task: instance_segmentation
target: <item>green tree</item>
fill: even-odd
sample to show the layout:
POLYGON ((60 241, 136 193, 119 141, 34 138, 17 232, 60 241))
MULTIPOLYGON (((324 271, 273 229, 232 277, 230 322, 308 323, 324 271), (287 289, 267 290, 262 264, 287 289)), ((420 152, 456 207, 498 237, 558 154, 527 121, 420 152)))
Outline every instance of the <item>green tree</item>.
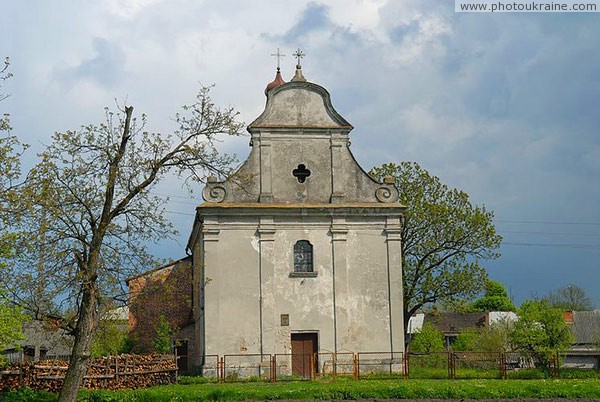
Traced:
POLYGON ((487 279, 485 285, 485 292, 483 297, 472 303, 471 307, 471 311, 479 311, 483 312, 488 311, 515 311, 516 307, 510 299, 504 285, 500 282, 489 279, 487 279))
POLYGON ((455 341, 452 346, 452 349, 456 351, 480 351, 477 347, 477 343, 481 335, 481 331, 474 328, 467 328, 469 329, 462 330, 457 336, 455 341))
MULTIPOLYGON (((11 132, 9 115, 0 113, 0 133, 4 133, 0 137, 0 235, 5 237, 4 242, 8 241, 10 236, 7 237, 6 229, 7 225, 14 221, 17 212, 13 205, 17 197, 15 190, 15 182, 20 176, 20 158, 25 148, 11 132)), ((13 75, 7 71, 10 65, 8 57, 4 60, 4 65, 0 70, 0 101, 5 100, 9 95, 2 92, 2 83, 13 75)))
POLYGON ((173 346, 172 337, 174 333, 174 330, 164 315, 161 315, 158 322, 156 326, 156 332, 155 336, 152 341, 152 346, 155 352, 164 354, 172 352, 173 346))
POLYGON ((411 351, 418 352, 424 352, 428 353, 435 352, 440 352, 445 350, 444 343, 444 336, 441 331, 431 324, 427 322, 423 324, 422 328, 413 335, 409 347, 411 351))
POLYGON ((586 311, 593 310, 595 306, 591 298, 586 293, 584 289, 574 284, 570 284, 570 285, 550 291, 546 298, 551 306, 565 310, 582 311, 586 311))
POLYGON ((75 311, 73 328, 74 344, 69 366, 58 401, 75 401, 91 354, 91 348, 100 315, 107 308, 101 303, 109 297, 126 293, 120 287, 125 278, 157 263, 147 251, 144 244, 173 235, 173 227, 164 216, 164 208, 167 198, 152 193, 158 182, 175 174, 186 180, 203 181, 210 174, 224 175, 229 173, 233 158, 219 153, 215 146, 215 139, 219 134, 239 135, 243 126, 237 119, 238 113, 232 108, 219 108, 211 101, 210 88, 201 89, 194 104, 185 107, 175 118, 176 130, 170 135, 145 131, 146 117, 133 119, 133 106, 116 113, 106 110, 106 121, 99 125, 86 125, 79 130, 56 133, 37 164, 29 173, 21 196, 28 204, 27 216, 23 223, 30 235, 24 242, 20 262, 13 265, 13 272, 0 279, 10 280, 18 272, 22 280, 12 284, 13 297, 38 315, 59 315, 68 310, 75 311), (30 284, 44 282, 40 290, 50 306, 40 305, 38 292, 32 292, 30 284))
MULTIPOLYGON (((0 69, 0 101, 6 99, 9 95, 2 92, 2 86, 3 82, 12 77, 12 73, 9 72, 10 61, 8 57, 6 57, 3 63, 4 65, 0 69)), ((3 114, 0 118, 0 131, 9 131, 10 129, 9 119, 7 114, 3 114)))
POLYGON ((515 349, 525 352, 538 360, 544 367, 548 367, 550 361, 557 352, 565 352, 572 344, 574 339, 569 327, 564 321, 563 310, 558 308, 554 308, 545 300, 531 300, 523 303, 518 312, 519 316, 518 320, 514 323, 514 328, 510 336, 510 340, 515 349))
POLYGON ((486 279, 486 271, 479 261, 498 257, 496 250, 501 242, 501 237, 496 232, 492 220, 494 214, 482 206, 473 206, 466 193, 457 189, 450 189, 437 178, 413 162, 402 162, 398 164, 389 163, 372 169, 370 173, 380 179, 393 175, 400 194, 400 202, 407 206, 402 233, 404 309, 405 331, 410 317, 424 305, 440 301, 461 298, 471 298, 482 290, 486 279))
POLYGON ((99 323, 94 335, 94 339, 91 350, 92 356, 97 357, 115 355, 122 353, 129 353, 131 350, 131 343, 128 337, 128 330, 121 328, 119 324, 113 320, 107 319, 99 320, 99 323))
POLYGON ((27 320, 27 317, 23 314, 21 309, 8 303, 4 298, 0 296, 0 351, 1 351, 12 345, 17 341, 24 339, 22 331, 22 323, 27 320))
MULTIPOLYGON (((0 273, 7 270, 6 260, 12 257, 15 251, 15 243, 16 235, 8 231, 7 227, 14 222, 16 215, 13 205, 15 198, 15 181, 20 175, 20 158, 23 147, 16 138, 10 134, 11 127, 8 114, 1 114, 0 119, 0 131, 6 134, 0 136, 0 273)), ((8 300, 0 288, 0 352, 17 341, 23 339, 22 324, 27 318, 20 309, 8 300)), ((2 92, 2 84, 13 75, 8 71, 10 64, 9 59, 5 58, 4 64, 0 69, 0 101, 5 100, 9 95, 2 92)))
POLYGON ((511 350, 509 339, 513 329, 513 322, 508 319, 506 319, 491 324, 488 328, 483 329, 480 334, 474 345, 475 350, 487 352, 507 352, 511 350))

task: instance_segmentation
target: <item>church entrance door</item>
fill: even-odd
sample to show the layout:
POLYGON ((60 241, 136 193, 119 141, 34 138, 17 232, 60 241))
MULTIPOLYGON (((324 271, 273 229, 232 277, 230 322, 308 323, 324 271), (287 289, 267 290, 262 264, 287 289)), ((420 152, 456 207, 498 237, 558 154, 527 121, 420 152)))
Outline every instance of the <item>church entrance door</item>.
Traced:
MULTIPOLYGON (((291 334, 292 356, 292 373, 295 375, 299 375, 305 378, 311 378, 313 373, 314 359, 315 353, 318 353, 318 334, 315 332, 307 332, 305 333, 299 333, 291 334)), ((316 373, 317 367, 314 367, 316 373)))

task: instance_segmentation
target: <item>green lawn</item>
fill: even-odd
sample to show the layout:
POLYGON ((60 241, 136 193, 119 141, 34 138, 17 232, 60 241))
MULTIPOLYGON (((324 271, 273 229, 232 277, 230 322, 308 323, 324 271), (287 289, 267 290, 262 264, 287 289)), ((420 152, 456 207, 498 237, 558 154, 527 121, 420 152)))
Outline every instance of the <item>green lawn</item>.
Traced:
MULTIPOLYGON (((210 384, 184 385, 171 385, 139 390, 111 391, 82 391, 80 397, 81 401, 185 401, 208 400, 237 400, 312 399, 402 398, 523 398, 530 397, 551 398, 600 398, 600 379, 576 380, 396 380, 370 380, 356 381, 348 379, 339 379, 334 381, 276 383, 210 384)), ((18 401, 55 401, 55 395, 29 391, 22 391, 0 395, 0 399, 7 402, 18 401)))

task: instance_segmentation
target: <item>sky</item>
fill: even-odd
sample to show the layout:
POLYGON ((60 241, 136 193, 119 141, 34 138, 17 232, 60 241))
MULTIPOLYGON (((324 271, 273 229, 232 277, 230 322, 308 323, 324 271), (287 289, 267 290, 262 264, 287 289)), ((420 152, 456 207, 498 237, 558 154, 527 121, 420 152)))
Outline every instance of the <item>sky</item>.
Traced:
MULTIPOLYGON (((265 106, 264 86, 274 79, 276 60, 270 54, 282 49, 281 71, 286 82, 293 76, 295 63, 292 53, 300 47, 306 55, 302 61, 304 76, 329 90, 335 109, 355 127, 351 134, 351 151, 365 169, 388 162, 415 161, 449 186, 468 192, 472 202, 495 212, 495 226, 504 239, 498 260, 484 262, 490 277, 505 284, 515 302, 546 295, 550 290, 574 284, 583 288, 600 309, 600 99, 600 13, 456 13, 450 0, 342 0, 320 1, 161 0, 47 1, 4 1, 0 18, 0 57, 10 56, 12 77, 2 88, 12 96, 0 103, 0 112, 10 112, 13 134, 32 146, 22 160, 25 167, 31 166, 53 133, 103 121, 103 107, 126 103, 149 116, 148 128, 162 133, 174 130, 173 116, 183 104, 191 104, 200 85, 216 84, 211 95, 218 105, 235 107, 246 124, 257 118, 265 106)), ((161 258, 183 257, 201 187, 191 199, 179 181, 171 180, 158 190, 172 197, 166 212, 180 233, 175 240, 164 239, 152 247, 161 258)), ((224 138, 220 148, 244 160, 249 152, 248 137, 224 138)))

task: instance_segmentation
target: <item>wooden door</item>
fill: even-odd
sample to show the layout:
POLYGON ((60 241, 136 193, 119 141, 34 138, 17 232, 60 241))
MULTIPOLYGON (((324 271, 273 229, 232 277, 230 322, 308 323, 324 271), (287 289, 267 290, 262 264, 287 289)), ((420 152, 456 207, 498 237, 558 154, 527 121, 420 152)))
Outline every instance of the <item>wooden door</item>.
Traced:
POLYGON ((188 373, 188 340, 178 340, 176 344, 177 365, 179 373, 188 373))
POLYGON ((299 375, 305 378, 312 378, 313 362, 313 355, 318 352, 318 338, 317 333, 298 333, 296 334, 291 334, 292 352, 292 373, 295 375, 299 375))

